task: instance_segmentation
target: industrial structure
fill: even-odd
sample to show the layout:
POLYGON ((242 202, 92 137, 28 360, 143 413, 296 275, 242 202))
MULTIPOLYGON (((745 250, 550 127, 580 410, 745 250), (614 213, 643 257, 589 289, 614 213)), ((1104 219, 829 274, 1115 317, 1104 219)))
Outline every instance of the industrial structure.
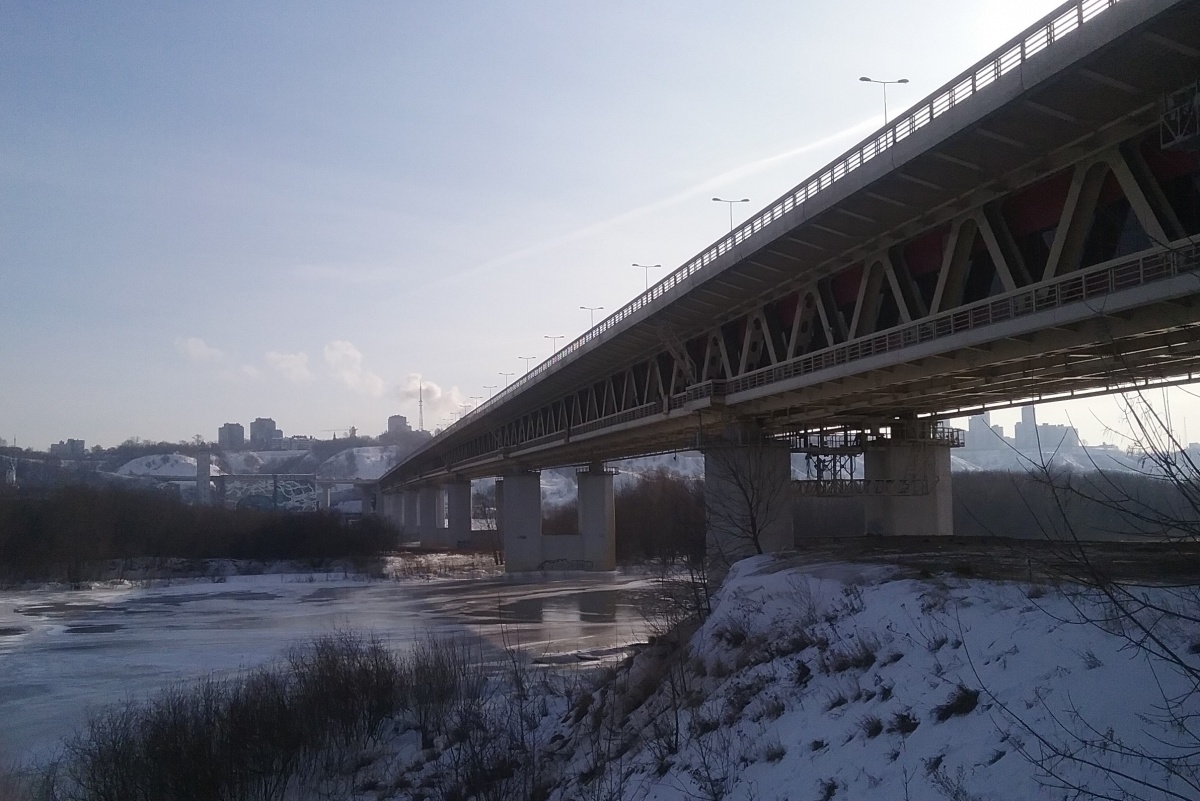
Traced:
POLYGON ((869 534, 951 534, 949 449, 963 437, 939 421, 992 408, 1188 381, 1200 360, 1200 173, 1200 3, 1196 0, 1071 0, 924 99, 416 450, 381 479, 379 508, 428 545, 454 545, 470 536, 471 479, 499 476, 498 519, 509 570, 532 570, 566 557, 599 570, 613 567, 613 483, 605 461, 693 447, 705 453, 710 546, 733 556, 790 545, 793 521, 775 514, 748 541, 731 510, 744 496, 745 476, 803 494, 861 494, 869 534), (578 465, 580 532, 576 538, 542 536, 538 470, 578 465), (797 487, 790 486, 791 453, 806 452, 830 470, 797 487), (863 457, 866 478, 855 481, 839 467, 849 455, 863 457))

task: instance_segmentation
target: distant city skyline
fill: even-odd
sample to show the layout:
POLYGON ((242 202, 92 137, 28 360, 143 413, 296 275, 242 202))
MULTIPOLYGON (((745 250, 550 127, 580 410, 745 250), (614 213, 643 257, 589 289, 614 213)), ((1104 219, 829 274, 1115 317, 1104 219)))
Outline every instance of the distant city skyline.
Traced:
MULTIPOLYGON (((0 177, 0 437, 43 450, 70 437, 110 447, 132 436, 150 440, 214 439, 221 424, 270 414, 290 434, 349 428, 380 434, 393 413, 417 420, 421 395, 426 429, 442 427, 468 402, 546 358, 549 342, 563 346, 588 328, 592 307, 611 314, 641 292, 647 276, 629 264, 662 265, 648 280, 661 278, 744 219, 876 128, 884 119, 879 89, 859 82, 860 75, 910 79, 888 91, 893 116, 1058 5, 1046 0, 839 4, 618 1, 599 5, 319 3, 302 6, 277 1, 250 5, 8 3, 0 12, 0 126, 6 132, 0 177), (712 202, 713 197, 751 199, 735 207, 712 202)), ((1114 401, 1038 408, 1042 421, 1075 425, 1089 443, 1121 421, 1114 401)), ((1182 427, 1198 406, 1190 393, 1173 390, 1182 427)))

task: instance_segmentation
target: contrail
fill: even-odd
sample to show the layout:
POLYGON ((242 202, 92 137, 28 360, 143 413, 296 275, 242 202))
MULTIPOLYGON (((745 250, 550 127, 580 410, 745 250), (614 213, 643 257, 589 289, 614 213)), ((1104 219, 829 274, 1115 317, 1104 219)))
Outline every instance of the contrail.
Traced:
POLYGON ((667 197, 591 224, 566 234, 493 259, 465 272, 470 273, 495 267, 601 233, 611 228, 707 193, 732 181, 761 171, 771 165, 823 147, 856 134, 863 133, 878 127, 878 118, 869 118, 838 132, 787 151, 744 164, 667 197))

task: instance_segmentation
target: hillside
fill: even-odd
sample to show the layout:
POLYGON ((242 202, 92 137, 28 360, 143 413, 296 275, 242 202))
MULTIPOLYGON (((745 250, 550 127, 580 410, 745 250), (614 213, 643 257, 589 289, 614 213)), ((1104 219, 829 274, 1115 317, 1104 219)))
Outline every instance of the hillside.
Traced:
MULTIPOLYGON (((134 459, 121 465, 115 472, 120 475, 135 477, 157 477, 161 478, 174 477, 195 479, 197 474, 197 463, 194 457, 176 453, 163 453, 134 459)), ((214 463, 210 467, 210 475, 220 475, 226 472, 218 465, 214 463)))
MULTIPOLYGON (((763 556, 739 563, 716 598, 714 613, 678 647, 665 637, 619 670, 599 673, 591 682, 542 680, 543 701, 523 707, 529 729, 518 735, 551 799, 762 801, 890 801, 945 798, 954 801, 1019 801, 1073 797, 1072 785, 1113 798, 1194 798, 1198 780, 1195 731, 1163 714, 1169 698, 1182 715, 1198 713, 1195 687, 1185 676, 1102 627, 1081 623, 1081 615, 1104 612, 1103 602, 1075 589, 940 576, 921 578, 890 567, 839 563, 803 564, 798 557, 763 556), (1142 786, 1147 782, 1169 788, 1176 796, 1142 786), (1141 751, 1163 759, 1139 759, 1141 751)), ((376 763, 394 777, 390 790, 361 797, 417 799, 452 784, 471 740, 455 746, 453 737, 431 752, 404 752, 376 763)), ((1200 625, 1189 623, 1154 630, 1181 653, 1200 651, 1200 625)), ((499 692, 492 703, 509 709, 516 702, 499 692)))

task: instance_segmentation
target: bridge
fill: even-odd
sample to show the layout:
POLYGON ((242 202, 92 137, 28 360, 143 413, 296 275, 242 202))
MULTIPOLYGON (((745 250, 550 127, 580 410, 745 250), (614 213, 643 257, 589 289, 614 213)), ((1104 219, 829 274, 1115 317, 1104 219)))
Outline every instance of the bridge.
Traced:
POLYGON ((498 514, 509 570, 527 570, 564 557, 607 570, 613 563, 613 489, 608 460, 693 448, 704 452, 710 547, 731 555, 788 546, 793 535, 790 514, 762 514, 790 482, 790 454, 806 452, 835 464, 847 452, 864 456, 865 480, 837 474, 802 488, 802 494, 860 494, 866 507, 867 534, 951 534, 949 449, 962 441, 942 420, 991 408, 1191 381, 1200 361, 1200 141, 1200 0, 1071 0, 925 98, 418 449, 380 479, 379 508, 429 544, 453 544, 470 535, 470 480, 498 475, 498 514), (538 470, 578 465, 580 532, 577 538, 542 537, 538 470), (760 507, 752 537, 745 527, 760 507))

